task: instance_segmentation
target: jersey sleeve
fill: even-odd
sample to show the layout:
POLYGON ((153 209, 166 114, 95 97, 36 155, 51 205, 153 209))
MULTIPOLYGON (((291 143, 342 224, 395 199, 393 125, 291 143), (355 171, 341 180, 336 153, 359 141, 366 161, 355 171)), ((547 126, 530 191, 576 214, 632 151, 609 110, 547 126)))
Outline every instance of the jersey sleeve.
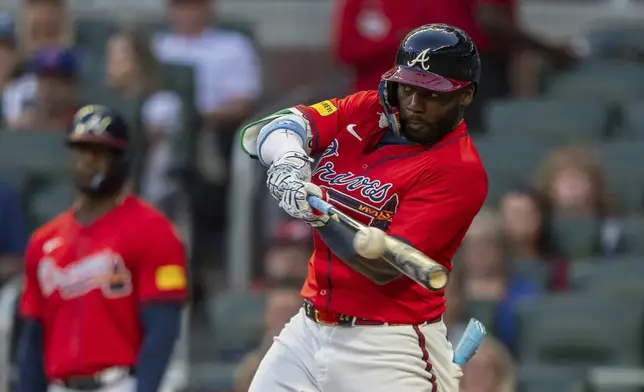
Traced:
POLYGON ((42 317, 44 298, 41 291, 38 278, 38 262, 40 257, 39 252, 40 247, 36 246, 35 242, 32 238, 28 243, 25 255, 25 266, 24 285, 19 307, 21 316, 38 319, 42 317))
POLYGON ((377 92, 373 91, 364 91, 341 98, 335 98, 319 102, 310 106, 300 105, 294 108, 297 111, 303 115, 309 124, 311 136, 307 150, 310 156, 315 156, 321 154, 331 143, 336 137, 350 122, 357 112, 370 109, 373 105, 378 103, 377 98, 377 92))
POLYGON ((182 302, 186 300, 187 292, 186 256, 184 246, 173 226, 168 220, 155 219, 148 229, 147 241, 144 241, 140 253, 135 280, 137 285, 139 300, 143 302, 160 300, 161 301, 169 300, 182 302))
POLYGON ((437 172, 425 181, 417 184, 403 199, 398 210, 395 214, 388 230, 388 234, 399 238, 438 262, 448 265, 451 257, 458 247, 471 222, 482 206, 487 195, 487 179, 483 171, 448 169, 441 172, 437 172))

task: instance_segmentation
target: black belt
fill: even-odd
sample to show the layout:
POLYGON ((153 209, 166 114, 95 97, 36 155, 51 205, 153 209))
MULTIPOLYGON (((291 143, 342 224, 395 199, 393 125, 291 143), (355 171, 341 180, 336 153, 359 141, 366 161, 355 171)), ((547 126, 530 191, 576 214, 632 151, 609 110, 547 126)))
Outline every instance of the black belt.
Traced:
POLYGON ((64 386, 69 389, 80 391, 95 391, 113 384, 135 374, 134 368, 128 367, 111 367, 92 375, 70 376, 64 379, 57 380, 56 383, 64 386))
MULTIPOLYGON (((310 301, 305 300, 303 308, 307 317, 313 321, 319 324, 331 326, 342 326, 346 327, 359 326, 372 326, 395 325, 406 325, 407 323, 403 324, 399 323, 395 324, 374 320, 351 316, 339 313, 323 311, 317 310, 310 301)), ((432 320, 427 321, 420 324, 432 324, 441 320, 440 316, 432 320)))

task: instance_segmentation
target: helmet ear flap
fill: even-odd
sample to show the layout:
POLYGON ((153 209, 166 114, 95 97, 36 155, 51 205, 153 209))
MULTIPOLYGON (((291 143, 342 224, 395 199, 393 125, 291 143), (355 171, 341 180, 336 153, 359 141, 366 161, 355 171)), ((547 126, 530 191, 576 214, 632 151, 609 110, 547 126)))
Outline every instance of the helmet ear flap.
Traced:
POLYGON ((397 106, 398 102, 396 88, 397 90, 397 84, 386 80, 381 80, 378 92, 381 106, 383 107, 384 113, 391 128, 396 135, 400 135, 400 120, 397 106))

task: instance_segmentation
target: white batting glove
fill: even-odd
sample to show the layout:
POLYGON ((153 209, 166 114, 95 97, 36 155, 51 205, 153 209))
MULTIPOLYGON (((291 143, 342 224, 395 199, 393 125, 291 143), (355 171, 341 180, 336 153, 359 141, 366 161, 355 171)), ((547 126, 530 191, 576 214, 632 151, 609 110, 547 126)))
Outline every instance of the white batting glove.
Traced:
POLYGON ((311 177, 311 164, 313 160, 303 152, 297 151, 289 151, 273 162, 267 171, 267 185, 269 192, 276 200, 281 201, 285 191, 292 182, 297 181, 310 181, 311 177))
POLYGON ((290 216, 302 220, 313 227, 320 227, 326 225, 330 217, 312 209, 307 200, 307 196, 314 195, 324 200, 327 200, 326 192, 316 185, 309 182, 301 181, 292 181, 285 191, 282 199, 279 204, 290 216))

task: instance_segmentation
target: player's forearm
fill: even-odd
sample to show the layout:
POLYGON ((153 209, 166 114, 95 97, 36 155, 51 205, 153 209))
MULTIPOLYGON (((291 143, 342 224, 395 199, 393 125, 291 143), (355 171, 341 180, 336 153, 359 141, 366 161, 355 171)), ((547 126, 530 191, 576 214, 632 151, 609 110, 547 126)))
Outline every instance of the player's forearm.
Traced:
POLYGON ((306 125, 303 118, 294 114, 289 114, 280 117, 272 121, 263 127, 260 132, 257 139, 257 150, 259 159, 264 165, 269 166, 273 161, 278 159, 286 153, 290 151, 298 151, 305 155, 304 146, 304 142, 307 138, 306 125))
POLYGON ((19 379, 19 390, 22 392, 47 392, 47 383, 44 369, 43 350, 43 332, 41 323, 34 319, 25 319, 19 340, 18 353, 19 379))
POLYGON ((140 315, 144 329, 144 338, 136 367, 137 383, 136 392, 157 392, 166 370, 180 331, 181 311, 181 304, 150 304, 141 306, 140 315))
POLYGON ((332 252, 346 264, 376 284, 381 285, 388 283, 402 275, 398 270, 385 261, 380 259, 373 260, 365 259, 357 255, 353 248, 353 240, 355 233, 350 229, 331 219, 326 226, 319 228, 319 232, 325 242, 332 252))

